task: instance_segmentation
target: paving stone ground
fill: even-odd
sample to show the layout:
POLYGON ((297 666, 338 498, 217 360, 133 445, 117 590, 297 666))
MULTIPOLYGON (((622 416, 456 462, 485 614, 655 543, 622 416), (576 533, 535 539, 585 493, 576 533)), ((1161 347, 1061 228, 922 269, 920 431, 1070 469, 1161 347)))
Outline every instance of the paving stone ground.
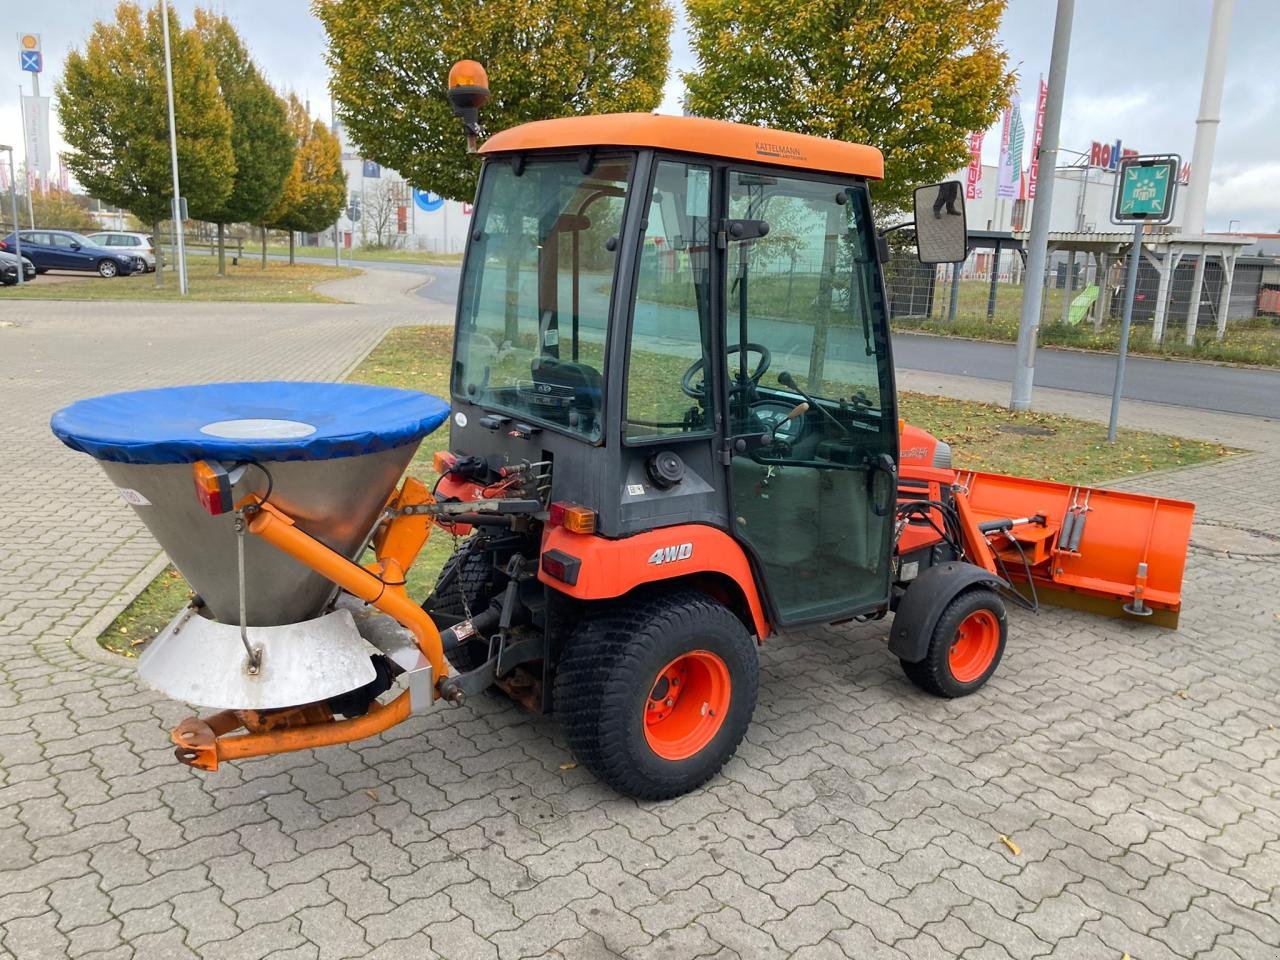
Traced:
MULTIPOLYGON (((1280 556, 1222 552, 1223 537, 1207 535, 1190 552, 1182 624, 1176 634, 1060 610, 1011 615, 1011 640, 1001 671, 981 693, 956 703, 931 700, 910 687, 883 648, 883 624, 792 632, 765 645, 756 721, 737 756, 704 791, 664 804, 638 804, 606 792, 570 760, 553 719, 528 719, 496 695, 414 719, 371 742, 230 765, 211 776, 174 762, 166 730, 189 711, 135 685, 129 669, 82 657, 67 642, 155 557, 156 549, 89 459, 64 451, 46 431, 49 413, 75 398, 122 387, 242 377, 337 377, 392 324, 421 318, 422 301, 407 302, 380 277, 348 288, 366 306, 196 306, 0 304, 0 955, 16 957, 407 958, 627 957, 986 958, 1273 958, 1280 955, 1280 668, 1280 556)), ((1275 423, 1130 405, 1125 417, 1262 451, 1211 466, 1148 476, 1131 487, 1197 500, 1202 531, 1240 527, 1273 542, 1280 529, 1280 428, 1275 423)), ((1004 389, 977 381, 906 374, 904 384, 978 396, 1004 389)), ((1097 416, 1091 398, 1043 392, 1044 406, 1097 416)))

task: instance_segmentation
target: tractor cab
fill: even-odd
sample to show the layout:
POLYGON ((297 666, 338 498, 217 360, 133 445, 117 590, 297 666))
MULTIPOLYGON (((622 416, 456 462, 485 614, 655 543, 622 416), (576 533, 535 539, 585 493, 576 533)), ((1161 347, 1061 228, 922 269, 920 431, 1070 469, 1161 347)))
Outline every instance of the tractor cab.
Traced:
MULTIPOLYGON (((697 118, 636 114, 574 118, 533 123, 495 135, 480 148, 484 160, 462 274, 454 362, 451 450, 464 457, 549 463, 550 501, 572 503, 594 513, 594 535, 611 540, 695 523, 718 531, 744 552, 758 579, 771 624, 840 619, 884 608, 888 601, 898 429, 887 311, 867 182, 882 176, 882 156, 872 148, 697 118)), ((670 576, 699 565, 687 556, 671 562, 670 576)), ((950 216, 963 236, 963 209, 950 216)))

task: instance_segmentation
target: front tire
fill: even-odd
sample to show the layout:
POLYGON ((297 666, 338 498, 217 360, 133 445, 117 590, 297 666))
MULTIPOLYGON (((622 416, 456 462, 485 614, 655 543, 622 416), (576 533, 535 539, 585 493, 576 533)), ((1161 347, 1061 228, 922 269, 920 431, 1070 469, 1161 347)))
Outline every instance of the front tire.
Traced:
POLYGON ((662 800, 688 793, 714 776, 737 749, 750 722, 756 701, 759 671, 755 640, 731 610, 698 592, 682 591, 626 600, 603 611, 588 613, 567 643, 555 679, 555 705, 572 752, 585 767, 618 792, 642 800, 662 800))
POLYGON ((97 265, 97 271, 101 277, 109 279, 116 277, 118 272, 118 266, 115 261, 108 259, 101 259, 97 265))
POLYGON ((994 591, 982 587, 964 591, 947 605, 934 628, 925 658, 919 662, 901 661, 905 674, 920 689, 940 697, 955 698, 968 695, 981 688, 994 673, 1002 657, 1007 638, 1007 621, 1004 603, 994 591))

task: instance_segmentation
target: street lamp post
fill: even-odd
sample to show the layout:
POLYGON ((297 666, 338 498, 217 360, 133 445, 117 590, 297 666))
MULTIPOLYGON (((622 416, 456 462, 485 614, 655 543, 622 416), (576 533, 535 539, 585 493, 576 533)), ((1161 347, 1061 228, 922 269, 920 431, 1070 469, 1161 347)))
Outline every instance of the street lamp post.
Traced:
POLYGON ((167 4, 166 0, 160 0, 164 49, 169 132, 173 188, 172 217, 175 224, 175 243, 180 294, 186 296, 188 291, 183 228, 181 217, 181 196, 178 165, 170 38, 167 4))
POLYGON ((13 157, 13 149, 11 145, 0 145, 0 150, 7 151, 9 159, 9 173, 11 198, 14 221, 15 253, 17 260, 17 281, 20 286, 24 281, 24 271, 21 247, 21 239, 16 187, 16 174, 13 157))
POLYGON ((1049 175, 1039 178, 1037 189, 1039 194, 1033 210, 1027 252, 1025 291, 1021 310, 1010 409, 1016 411, 1030 410, 1033 390, 1037 339, 1046 268, 1048 237, 1051 215, 1063 101, 1075 0, 1057 0, 1057 6, 1045 105, 1043 134, 1037 168, 1049 175))

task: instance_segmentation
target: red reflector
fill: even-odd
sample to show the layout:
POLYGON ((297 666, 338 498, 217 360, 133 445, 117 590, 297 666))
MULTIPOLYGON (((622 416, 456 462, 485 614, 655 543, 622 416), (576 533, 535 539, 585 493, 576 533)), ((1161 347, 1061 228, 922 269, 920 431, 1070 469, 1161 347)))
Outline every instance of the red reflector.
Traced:
POLYGON ((541 563, 542 569, 548 576, 572 586, 577 584, 581 560, 561 551, 552 549, 543 554, 541 563))

